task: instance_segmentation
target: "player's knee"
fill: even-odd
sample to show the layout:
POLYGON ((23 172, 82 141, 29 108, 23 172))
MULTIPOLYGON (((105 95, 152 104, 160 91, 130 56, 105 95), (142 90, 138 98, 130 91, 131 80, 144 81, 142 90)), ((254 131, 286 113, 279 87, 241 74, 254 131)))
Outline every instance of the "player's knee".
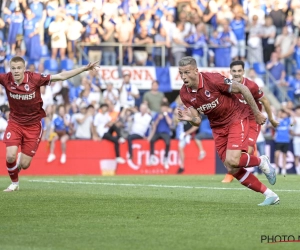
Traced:
POLYGON ((226 166, 230 166, 232 168, 237 168, 239 164, 239 158, 230 156, 228 157, 226 157, 225 162, 226 162, 226 166))
POLYGON ((19 164, 19 168, 26 169, 30 166, 30 161, 21 161, 19 164))
POLYGON ((12 154, 9 154, 6 156, 6 160, 8 163, 12 163, 16 161, 16 154, 10 153, 12 154))

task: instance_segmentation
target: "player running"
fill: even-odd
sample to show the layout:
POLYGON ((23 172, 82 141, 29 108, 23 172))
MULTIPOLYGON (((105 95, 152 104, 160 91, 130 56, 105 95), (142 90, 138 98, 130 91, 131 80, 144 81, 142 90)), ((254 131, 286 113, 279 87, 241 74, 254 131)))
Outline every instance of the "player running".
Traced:
POLYGON ((52 75, 42 74, 25 71, 25 62, 23 58, 17 56, 10 59, 10 73, 4 74, 0 74, 0 84, 5 87, 10 108, 10 112, 8 124, 3 139, 6 146, 6 165, 12 184, 6 189, 4 191, 9 192, 19 190, 19 183, 18 174, 21 169, 27 169, 30 165, 31 161, 37 150, 42 136, 42 130, 41 119, 46 116, 45 112, 42 107, 43 103, 40 91, 40 86, 49 85, 53 82, 59 81, 63 81, 79 74, 85 71, 97 69, 98 62, 90 63, 86 66, 52 75), (17 155, 19 146, 21 146, 21 153, 17 155))
MULTIPOLYGON (((245 72, 244 69, 244 62, 239 60, 236 61, 233 61, 230 65, 230 72, 232 79, 238 83, 242 84, 247 87, 250 91, 255 101, 260 112, 262 111, 262 105, 263 105, 268 116, 269 120, 275 129, 279 124, 273 117, 272 111, 268 99, 264 95, 263 91, 259 88, 257 84, 247 78, 243 77, 245 72)), ((256 123, 255 117, 252 111, 250 106, 249 106, 241 93, 236 95, 241 103, 247 105, 250 114, 249 117, 249 135, 248 154, 254 154, 254 147, 261 129, 260 125, 256 123)), ((230 174, 226 174, 226 175, 222 182, 224 183, 228 183, 232 181, 234 177, 230 174)))
POLYGON ((197 67, 196 61, 191 57, 183 57, 179 63, 179 72, 184 84, 180 91, 180 96, 185 106, 184 110, 178 109, 178 119, 188 121, 195 126, 199 126, 201 122, 200 111, 207 115, 212 129, 217 151, 219 156, 230 173, 246 187, 262 194, 266 196, 265 200, 259 206, 275 205, 279 203, 279 196, 272 191, 263 184, 251 173, 246 171, 245 167, 249 167, 258 166, 266 176, 270 184, 274 185, 276 181, 276 174, 267 157, 263 156, 259 157, 247 154, 248 147, 249 127, 249 113, 248 106, 241 104, 235 94, 241 93, 253 111, 256 122, 261 125, 265 123, 266 118, 259 110, 251 93, 247 87, 234 81, 232 81, 217 73, 199 73, 197 67))

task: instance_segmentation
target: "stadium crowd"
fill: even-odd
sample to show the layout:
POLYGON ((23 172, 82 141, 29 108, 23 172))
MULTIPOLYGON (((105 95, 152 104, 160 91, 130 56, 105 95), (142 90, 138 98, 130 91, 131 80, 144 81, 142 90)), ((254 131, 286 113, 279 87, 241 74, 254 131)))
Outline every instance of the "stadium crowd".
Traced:
MULTIPOLYGON (((247 76, 259 84, 261 88, 265 87, 261 77, 261 68, 265 68, 272 75, 268 87, 280 101, 287 101, 282 111, 277 114, 280 118, 283 112, 294 116, 293 108, 300 103, 300 40, 299 36, 300 18, 300 2, 296 0, 207 0, 137 0, 87 0, 51 1, 29 0, 4 0, 1 7, 0 30, 0 72, 7 72, 9 59, 16 54, 27 59, 29 71, 43 73, 49 71, 46 61, 55 60, 62 64, 66 60, 70 60, 76 65, 81 54, 76 45, 82 41, 81 48, 91 61, 99 60, 102 65, 117 65, 119 61, 119 51, 116 45, 122 44, 124 65, 153 66, 161 66, 161 57, 165 56, 166 66, 177 66, 179 61, 183 56, 192 55, 200 67, 229 67, 230 62, 235 59, 245 60, 248 69, 247 76), (283 97, 278 89, 287 92, 288 98, 283 97), (164 56, 162 46, 166 52, 164 56)), ((154 80, 151 90, 147 92, 139 90, 130 80, 130 75, 123 75, 123 84, 118 90, 110 83, 103 84, 97 72, 89 72, 77 82, 72 79, 41 88, 44 104, 47 116, 43 121, 44 129, 43 140, 50 141, 49 163, 55 159, 54 150, 55 141, 59 139, 63 145, 69 139, 104 139, 112 141, 115 145, 116 157, 119 164, 124 161, 119 154, 119 143, 124 143, 127 138, 130 147, 133 139, 148 138, 153 153, 156 139, 162 138, 166 144, 166 159, 171 138, 180 139, 180 150, 195 137, 199 150, 199 160, 203 159, 206 154, 200 139, 213 137, 208 121, 204 118, 200 128, 196 130, 185 123, 177 121, 174 109, 182 105, 179 97, 172 103, 158 90, 159 82, 154 80), (138 119, 142 116, 147 118, 138 119)), ((2 136, 6 126, 9 109, 5 92, 0 85, 0 103, 2 115, 0 122, 0 131, 2 136)), ((275 132, 267 125, 259 142, 263 142, 264 138, 273 138, 275 132)), ((64 151, 60 162, 66 162, 66 156, 64 151)), ((169 167, 165 160, 165 168, 169 167)))

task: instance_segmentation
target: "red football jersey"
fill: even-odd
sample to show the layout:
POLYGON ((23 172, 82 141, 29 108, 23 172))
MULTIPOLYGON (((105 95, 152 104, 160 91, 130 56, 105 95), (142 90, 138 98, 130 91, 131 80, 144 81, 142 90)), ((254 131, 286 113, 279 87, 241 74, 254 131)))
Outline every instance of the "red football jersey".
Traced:
POLYGON ((238 119, 243 119, 249 115, 248 107, 241 104, 236 96, 231 94, 231 84, 229 84, 225 81, 226 77, 218 73, 199 73, 199 85, 197 91, 193 91, 189 88, 183 85, 180 91, 180 96, 184 105, 188 108, 193 107, 200 112, 200 111, 207 115, 210 122, 211 128, 214 128, 226 126, 230 124, 238 119))
POLYGON ((10 119, 19 124, 26 125, 34 124, 40 122, 41 119, 46 116, 45 112, 42 107, 43 103, 41 96, 40 89, 41 86, 50 84, 51 80, 51 76, 49 75, 29 72, 25 72, 23 82, 18 86, 14 81, 13 77, 11 73, 4 74, 0 74, 0 84, 5 87, 10 108, 10 114, 9 119, 10 119))
MULTIPOLYGON (((260 111, 262 111, 262 105, 259 100, 264 96, 264 94, 262 90, 260 89, 256 83, 252 81, 247 78, 243 78, 243 80, 242 84, 248 87, 248 88, 253 96, 260 111)), ((255 118, 251 108, 250 107, 247 103, 242 94, 238 93, 240 94, 236 94, 236 95, 241 103, 246 104, 249 110, 250 115, 249 118, 251 120, 255 120, 255 118)))

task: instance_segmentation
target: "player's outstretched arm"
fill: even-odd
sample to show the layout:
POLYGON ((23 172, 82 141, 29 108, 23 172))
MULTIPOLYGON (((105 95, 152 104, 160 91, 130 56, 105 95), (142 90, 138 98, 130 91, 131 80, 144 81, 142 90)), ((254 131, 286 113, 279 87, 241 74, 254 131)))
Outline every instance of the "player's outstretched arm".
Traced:
POLYGON ((201 118, 197 110, 191 107, 192 108, 188 108, 184 107, 183 109, 179 108, 177 109, 178 115, 178 119, 181 121, 187 121, 192 125, 198 127, 199 127, 201 122, 201 118))
POLYGON ((276 128, 279 124, 279 122, 274 119, 270 104, 268 100, 264 95, 261 99, 258 100, 263 104, 263 105, 268 116, 268 118, 273 127, 276 128))
POLYGON ((96 70, 99 66, 99 61, 91 63, 88 64, 88 65, 80 67, 80 68, 75 69, 67 71, 62 72, 58 74, 52 75, 51 76, 51 82, 61 81, 66 80, 75 76, 82 73, 82 72, 92 70, 96 70))
POLYGON ((252 110, 255 117, 257 123, 261 125, 265 123, 266 121, 266 117, 260 112, 254 99, 250 91, 247 87, 242 84, 232 81, 231 93, 241 93, 244 97, 244 98, 252 110))

